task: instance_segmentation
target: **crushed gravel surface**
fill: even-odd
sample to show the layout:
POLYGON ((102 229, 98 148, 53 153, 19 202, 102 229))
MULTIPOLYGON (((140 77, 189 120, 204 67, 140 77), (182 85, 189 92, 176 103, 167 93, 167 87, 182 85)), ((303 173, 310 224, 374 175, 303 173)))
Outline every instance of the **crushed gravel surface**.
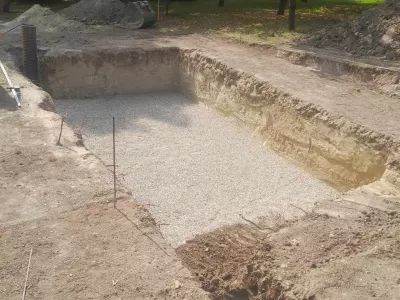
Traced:
POLYGON ((178 94, 168 93, 150 95, 118 96, 109 98, 78 100, 56 100, 57 112, 67 114, 68 122, 76 129, 83 127, 85 145, 108 164, 112 164, 112 116, 116 116, 117 136, 117 157, 118 173, 132 191, 137 201, 146 205, 158 223, 165 238, 173 245, 178 245, 197 234, 212 230, 222 225, 244 222, 239 213, 252 221, 271 212, 284 213, 292 203, 305 208, 311 206, 315 201, 335 198, 337 191, 295 166, 276 154, 269 151, 245 129, 238 126, 232 121, 201 105, 194 104, 178 94))

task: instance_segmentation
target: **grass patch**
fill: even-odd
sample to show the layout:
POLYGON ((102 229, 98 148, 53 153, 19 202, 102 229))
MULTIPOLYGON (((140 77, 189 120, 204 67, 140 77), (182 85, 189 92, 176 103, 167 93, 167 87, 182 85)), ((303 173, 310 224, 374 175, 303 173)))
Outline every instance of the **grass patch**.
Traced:
MULTIPOLYGON (((218 0, 198 0, 196 1, 172 2, 169 16, 162 15, 164 20, 159 26, 161 31, 184 34, 189 33, 220 33, 234 38, 256 42, 276 42, 289 40, 300 35, 333 23, 343 19, 355 17, 363 11, 383 2, 383 0, 311 0, 307 2, 297 1, 298 5, 296 23, 296 33, 289 32, 287 16, 276 16, 277 0, 226 0, 223 8, 217 7, 218 0)), ((154 9, 158 2, 153 1, 154 9)))
MULTIPOLYGON (((159 23, 158 27, 161 32, 179 34, 202 33, 217 33, 237 39, 255 42, 262 42, 277 43, 286 41, 343 19, 354 17, 363 11, 383 2, 383 0, 309 0, 305 2, 297 0, 298 6, 295 33, 287 31, 288 23, 287 16, 276 16, 277 0, 225 0, 225 7, 221 8, 217 7, 218 0, 194 0, 188 1, 171 2, 169 17, 162 10, 163 22, 159 23)), ((13 2, 11 8, 13 12, 0 14, 0 24, 12 20, 31 7, 33 3, 13 2)), ((49 6, 54 12, 72 4, 72 1, 43 1, 42 6, 49 6)), ((153 9, 157 9, 157 1, 152 0, 153 9)), ((161 5, 164 5, 164 1, 160 0, 161 5)))

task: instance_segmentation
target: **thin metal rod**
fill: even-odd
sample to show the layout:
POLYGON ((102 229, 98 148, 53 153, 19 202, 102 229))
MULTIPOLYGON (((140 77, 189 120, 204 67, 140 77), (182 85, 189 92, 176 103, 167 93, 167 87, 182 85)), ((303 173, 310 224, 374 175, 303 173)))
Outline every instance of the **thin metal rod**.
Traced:
POLYGON ((114 179, 113 177, 114 183, 114 209, 116 206, 116 161, 115 144, 115 117, 113 117, 113 173, 114 179))
POLYGON ((4 34, 8 33, 13 30, 21 26, 23 24, 18 24, 18 25, 2 33, 2 35, 6 35, 4 34))
POLYGON ((18 95, 14 88, 10 78, 7 73, 5 68, 2 62, 0 60, 0 67, 5 76, 9 86, 10 86, 14 98, 17 103, 18 107, 21 107, 21 104, 19 100, 18 95))
POLYGON ((25 281, 23 293, 22 298, 22 300, 25 300, 25 297, 27 289, 27 284, 28 278, 30 267, 32 255, 33 249, 31 249, 30 252, 29 260, 27 269, 25 281))
POLYGON ((63 126, 65 118, 64 114, 63 116, 62 114, 61 125, 60 131, 57 143, 57 145, 61 145, 61 139, 63 130, 63 126))

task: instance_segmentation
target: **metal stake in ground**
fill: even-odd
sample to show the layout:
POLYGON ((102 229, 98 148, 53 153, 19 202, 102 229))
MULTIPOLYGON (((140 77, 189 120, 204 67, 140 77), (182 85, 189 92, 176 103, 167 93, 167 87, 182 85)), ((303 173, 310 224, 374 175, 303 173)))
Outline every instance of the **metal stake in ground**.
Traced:
POLYGON ((0 67, 8 83, 9 87, 10 88, 14 98, 17 103, 18 107, 21 107, 21 103, 20 103, 16 89, 13 85, 9 76, 8 75, 6 70, 2 62, 0 60, 0 67))
POLYGON ((63 126, 65 118, 65 115, 62 115, 61 124, 60 131, 57 143, 57 145, 61 145, 61 139, 63 130, 63 126))
POLYGON ((26 295, 27 288, 27 284, 29 273, 31 261, 33 249, 31 249, 29 258, 27 270, 26 275, 24 286, 23 294, 22 296, 22 300, 24 300, 26 295))
POLYGON ((114 208, 116 208, 116 162, 115 145, 115 117, 113 117, 113 172, 114 190, 114 208))

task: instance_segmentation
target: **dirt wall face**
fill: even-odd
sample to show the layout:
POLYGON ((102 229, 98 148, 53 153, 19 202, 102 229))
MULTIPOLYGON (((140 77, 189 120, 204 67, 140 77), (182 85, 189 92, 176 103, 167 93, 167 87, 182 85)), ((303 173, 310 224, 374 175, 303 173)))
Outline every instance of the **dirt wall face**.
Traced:
POLYGON ((140 51, 136 49, 135 51, 124 49, 103 50, 83 52, 81 51, 72 51, 49 53, 44 57, 41 66, 41 70, 44 88, 55 98, 72 98, 76 97, 85 98, 103 95, 128 94, 175 90, 178 86, 177 82, 178 76, 178 49, 174 48, 164 48, 164 49, 140 51))
POLYGON ((264 139, 264 144, 316 172, 324 179, 339 187, 350 188, 369 183, 379 179, 383 175, 390 150, 377 143, 377 137, 372 134, 368 135, 360 126, 355 126, 339 118, 335 118, 321 108, 295 98, 248 74, 230 68, 219 62, 195 52, 183 52, 181 54, 181 88, 183 92, 192 98, 205 103, 211 107, 220 111, 224 114, 236 118, 239 122, 248 126, 264 139))
POLYGON ((319 106, 294 97, 289 94, 250 74, 238 71, 197 51, 174 48, 155 48, 150 50, 132 49, 85 51, 70 51, 45 54, 41 68, 44 88, 55 98, 86 98, 105 95, 126 94, 179 90, 191 99, 202 102, 225 115, 235 118, 238 122, 248 127, 263 139, 265 145, 301 165, 338 188, 345 190, 373 182, 380 179, 385 175, 391 183, 398 183, 398 172, 387 172, 387 160, 396 156, 399 147, 390 137, 378 133, 333 114, 319 106))

